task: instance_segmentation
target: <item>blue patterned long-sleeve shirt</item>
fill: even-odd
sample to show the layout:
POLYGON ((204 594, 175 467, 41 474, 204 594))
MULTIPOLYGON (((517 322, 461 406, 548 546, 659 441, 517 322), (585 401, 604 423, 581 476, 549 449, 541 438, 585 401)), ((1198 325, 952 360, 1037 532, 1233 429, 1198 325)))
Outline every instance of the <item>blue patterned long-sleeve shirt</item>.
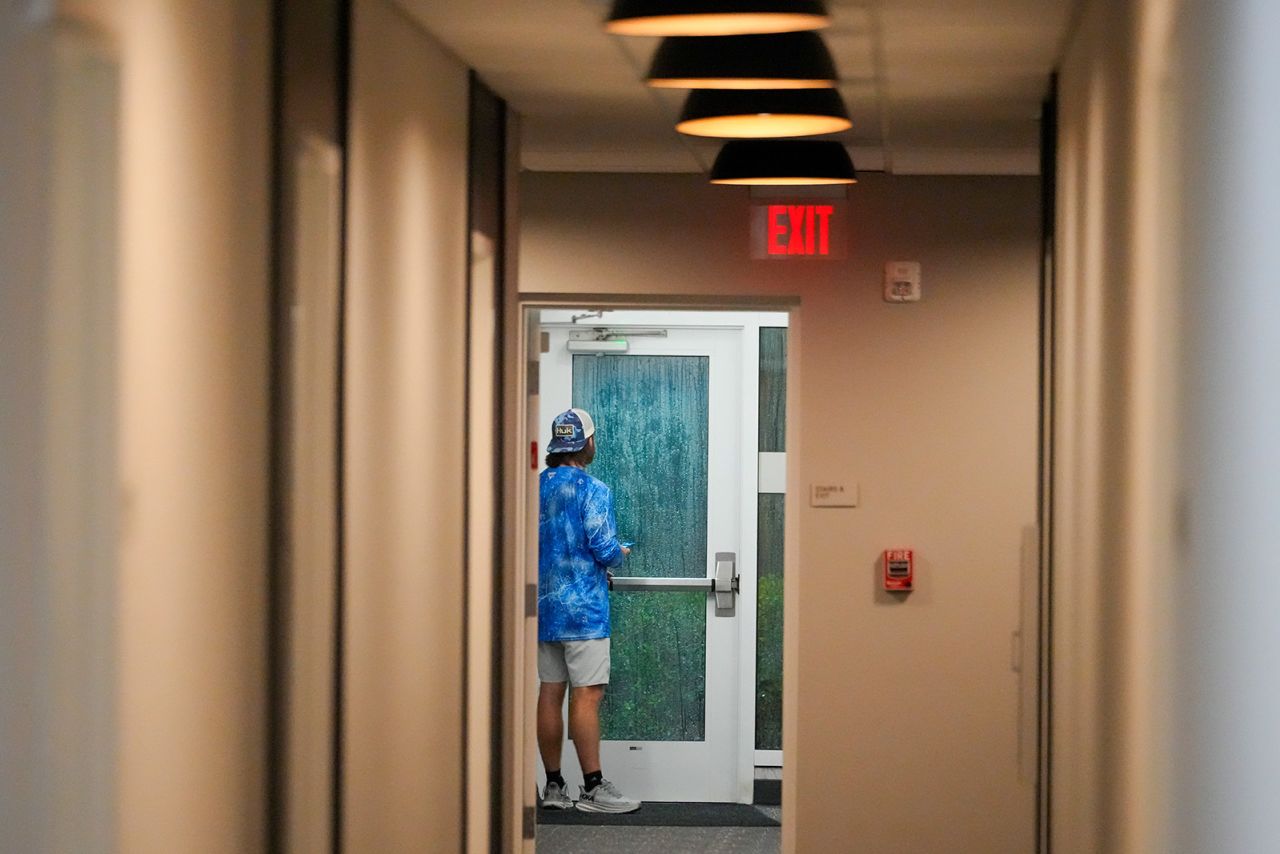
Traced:
POLYGON ((540 642, 584 640, 610 637, 610 627, 607 568, 621 565, 624 556, 618 539, 611 491, 605 484, 578 468, 568 465, 544 470, 540 479, 539 565, 538 623, 540 642))

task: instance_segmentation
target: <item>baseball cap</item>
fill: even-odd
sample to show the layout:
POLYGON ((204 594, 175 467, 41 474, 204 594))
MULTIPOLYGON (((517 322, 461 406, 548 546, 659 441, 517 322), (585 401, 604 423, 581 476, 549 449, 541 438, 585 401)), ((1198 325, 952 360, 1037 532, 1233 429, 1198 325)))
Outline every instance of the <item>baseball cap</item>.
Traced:
POLYGON ((585 410, 574 408, 557 415, 552 422, 552 437, 547 449, 548 453, 572 453, 583 449, 595 431, 593 420, 585 410))

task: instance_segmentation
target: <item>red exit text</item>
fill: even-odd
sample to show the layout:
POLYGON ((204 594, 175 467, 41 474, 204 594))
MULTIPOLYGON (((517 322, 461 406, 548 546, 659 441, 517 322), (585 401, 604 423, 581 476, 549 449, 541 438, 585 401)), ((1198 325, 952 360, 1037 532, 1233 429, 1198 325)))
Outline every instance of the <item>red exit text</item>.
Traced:
POLYGON ((824 256, 830 254, 830 219, 835 207, 828 205, 769 205, 767 216, 767 252, 771 255, 817 255, 824 256))
POLYGON ((786 203, 753 205, 752 228, 752 257, 764 259, 807 258, 827 259, 844 258, 845 252, 844 207, 838 202, 819 203, 786 203))

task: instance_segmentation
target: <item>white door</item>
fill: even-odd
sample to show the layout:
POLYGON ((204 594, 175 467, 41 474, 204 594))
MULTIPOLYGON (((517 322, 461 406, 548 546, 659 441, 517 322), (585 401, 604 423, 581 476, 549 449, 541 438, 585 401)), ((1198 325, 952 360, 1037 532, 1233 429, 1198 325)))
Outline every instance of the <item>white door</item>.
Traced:
MULTIPOLYGON (((602 766, 606 776, 630 795, 653 801, 736 802, 750 783, 741 781, 741 629, 738 614, 755 612, 743 607, 742 596, 716 595, 710 590, 718 568, 728 576, 729 557, 742 555, 743 448, 742 329, 623 329, 626 352, 592 352, 597 347, 619 346, 569 340, 593 337, 589 329, 549 325, 550 350, 542 355, 540 448, 549 440, 550 418, 573 405, 589 410, 597 427, 597 456, 589 472, 612 487, 623 541, 635 541, 632 556, 616 572, 611 596, 613 673, 602 711, 602 766)), ((562 772, 572 785, 582 778, 571 742, 565 743, 562 772)))

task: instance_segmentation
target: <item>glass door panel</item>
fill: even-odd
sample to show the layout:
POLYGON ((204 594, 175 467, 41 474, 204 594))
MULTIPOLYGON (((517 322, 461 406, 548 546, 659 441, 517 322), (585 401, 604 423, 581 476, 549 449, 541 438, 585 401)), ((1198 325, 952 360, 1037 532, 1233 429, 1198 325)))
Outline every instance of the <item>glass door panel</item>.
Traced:
POLYGON ((603 740, 652 741, 702 741, 705 736, 705 673, 706 663, 705 630, 707 593, 701 592, 656 592, 614 591, 611 595, 613 629, 611 682, 601 707, 601 731, 603 740))
MULTIPOLYGON (((577 355, 573 359, 573 405, 590 411, 596 423, 598 452, 591 472, 613 489, 620 538, 637 543, 620 574, 649 577, 703 577, 707 572, 709 358, 705 356, 577 355)), ((705 593, 614 591, 611 595, 613 655, 611 682, 600 714, 604 740, 701 741, 705 736, 706 648, 707 597, 705 593)))

